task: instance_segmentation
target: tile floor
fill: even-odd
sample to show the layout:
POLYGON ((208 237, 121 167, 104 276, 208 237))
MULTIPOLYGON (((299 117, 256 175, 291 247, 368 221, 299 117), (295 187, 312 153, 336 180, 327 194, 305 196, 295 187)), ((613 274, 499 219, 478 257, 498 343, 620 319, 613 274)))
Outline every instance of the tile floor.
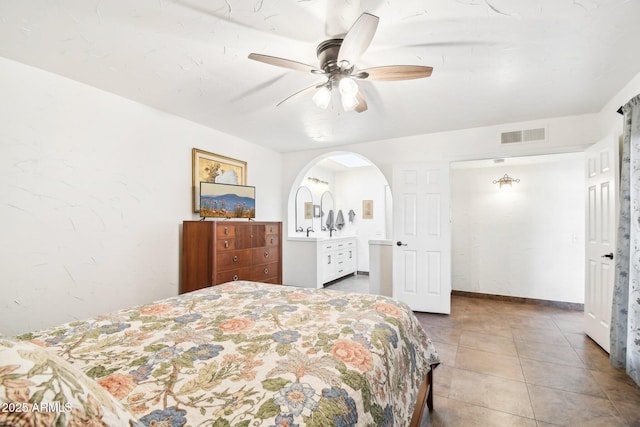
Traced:
MULTIPOLYGON (((434 412, 424 414, 422 426, 640 426, 640 389, 623 371, 609 366, 608 354, 582 333, 582 312, 508 302, 453 296, 451 315, 415 313, 439 351, 442 363, 434 372, 434 412)), ((368 276, 358 275, 333 284, 328 288, 368 294, 368 276)))

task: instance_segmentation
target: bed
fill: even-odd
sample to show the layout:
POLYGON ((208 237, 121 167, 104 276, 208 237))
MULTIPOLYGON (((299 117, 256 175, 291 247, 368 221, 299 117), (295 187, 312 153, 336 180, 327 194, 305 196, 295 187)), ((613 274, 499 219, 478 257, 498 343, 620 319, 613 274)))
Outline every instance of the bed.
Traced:
MULTIPOLYGON (((131 416, 126 425, 209 426, 348 426, 353 425, 398 426, 419 425, 425 403, 432 409, 433 370, 439 363, 438 354, 417 319, 405 304, 384 296, 352 294, 337 291, 308 289, 251 282, 231 282, 87 320, 75 322, 18 337, 19 343, 27 342, 57 356, 107 391, 131 416)), ((60 396, 68 381, 50 363, 38 365, 32 360, 43 360, 41 356, 28 356, 33 365, 21 373, 16 363, 7 365, 0 353, 0 384, 10 385, 23 384, 21 393, 0 393, 5 405, 9 397, 27 402, 24 409, 44 398, 66 404, 60 396), (61 378, 59 386, 32 378, 34 374, 46 374, 50 371, 61 378), (41 391, 42 384, 49 384, 48 396, 41 391)), ((77 398, 85 413, 104 420, 104 413, 97 410, 96 398, 77 398)), ((74 409, 54 413, 65 422, 72 418, 74 409)))

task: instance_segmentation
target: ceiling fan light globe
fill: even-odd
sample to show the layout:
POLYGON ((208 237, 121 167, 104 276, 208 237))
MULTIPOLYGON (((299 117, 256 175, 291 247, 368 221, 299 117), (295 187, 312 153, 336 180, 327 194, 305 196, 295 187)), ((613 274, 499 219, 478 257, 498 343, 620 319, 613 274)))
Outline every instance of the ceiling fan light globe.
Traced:
POLYGON ((338 87, 340 92, 343 97, 349 97, 354 99, 359 89, 357 83, 352 79, 348 77, 345 77, 340 80, 338 87))
POLYGON ((356 97, 357 93, 353 95, 349 95, 341 94, 341 100, 342 106, 345 111, 349 111, 353 110, 357 107, 359 103, 356 97))
POLYGON ((312 99, 316 106, 324 110, 328 107, 331 99, 331 91, 328 87, 324 86, 314 94, 312 99))

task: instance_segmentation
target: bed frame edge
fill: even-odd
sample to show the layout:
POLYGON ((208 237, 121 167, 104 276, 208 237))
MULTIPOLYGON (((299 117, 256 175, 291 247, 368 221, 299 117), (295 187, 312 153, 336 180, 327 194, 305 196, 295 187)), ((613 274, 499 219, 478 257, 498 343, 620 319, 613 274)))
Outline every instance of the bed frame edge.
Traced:
POLYGON ((410 423, 410 427, 419 427, 421 422, 425 404, 426 404, 430 413, 433 409, 433 387, 434 369, 440 364, 431 365, 426 377, 419 390, 413 414, 410 423))

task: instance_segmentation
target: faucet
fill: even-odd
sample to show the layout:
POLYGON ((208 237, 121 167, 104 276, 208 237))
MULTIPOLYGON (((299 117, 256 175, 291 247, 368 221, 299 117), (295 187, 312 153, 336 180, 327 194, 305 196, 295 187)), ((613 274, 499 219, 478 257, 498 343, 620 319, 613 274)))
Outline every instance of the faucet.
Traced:
POLYGON ((297 230, 294 231, 299 232, 304 232, 303 226, 302 228, 301 226, 295 229, 297 230))
POLYGON ((332 232, 337 230, 334 228, 329 228, 330 236, 331 238, 332 236, 332 232))
POLYGON ((306 231, 306 232, 307 237, 309 237, 309 233, 312 232, 313 232, 315 231, 311 228, 313 227, 308 227, 306 231))

